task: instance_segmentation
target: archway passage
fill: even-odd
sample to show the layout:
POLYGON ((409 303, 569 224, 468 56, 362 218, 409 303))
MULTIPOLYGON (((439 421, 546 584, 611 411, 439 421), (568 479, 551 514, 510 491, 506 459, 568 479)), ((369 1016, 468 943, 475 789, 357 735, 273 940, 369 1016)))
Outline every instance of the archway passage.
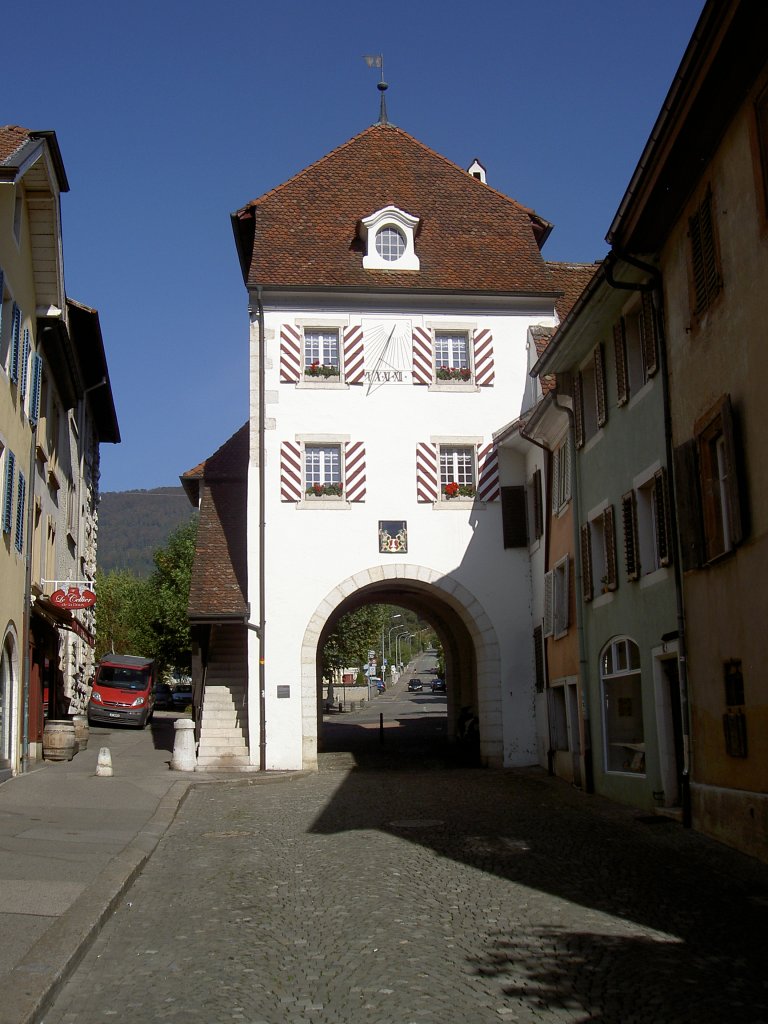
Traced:
POLYGON ((411 579, 407 574, 366 584, 353 591, 348 581, 335 591, 333 609, 326 617, 313 650, 317 712, 318 767, 341 765, 369 768, 421 769, 493 763, 496 738, 492 725, 499 688, 488 685, 498 658, 494 633, 473 596, 453 582, 440 578, 422 579, 429 574, 415 566, 411 579), (426 653, 416 659, 392 691, 368 702, 346 717, 325 713, 321 668, 323 645, 343 616, 371 603, 409 609, 430 625, 442 644, 445 662, 446 693, 432 693, 430 684, 435 675, 436 658, 426 653), (415 675, 426 683, 420 693, 408 693, 407 683, 415 675), (468 717, 476 727, 466 729, 468 717), (485 665, 484 673, 477 670, 479 665, 485 665))

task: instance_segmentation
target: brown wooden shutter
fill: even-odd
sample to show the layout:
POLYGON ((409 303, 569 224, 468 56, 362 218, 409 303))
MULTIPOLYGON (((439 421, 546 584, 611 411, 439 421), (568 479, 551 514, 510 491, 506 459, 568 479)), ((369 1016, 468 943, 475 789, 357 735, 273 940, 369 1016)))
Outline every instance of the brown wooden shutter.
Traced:
POLYGON ((740 476, 738 462, 738 453, 739 449, 736 439, 736 428, 730 395, 725 395, 722 401, 721 410, 724 450, 726 465, 726 489, 728 505, 730 537, 732 545, 736 546, 741 543, 745 535, 741 497, 740 476))
POLYGON ((680 537, 680 553, 682 568, 686 571, 699 567, 702 563, 704 546, 697 450, 697 439, 691 439, 675 449, 673 453, 676 513, 680 537))
POLYGON ((601 427, 606 423, 607 417, 607 403, 606 388, 604 347, 602 343, 599 343, 594 350, 594 362, 597 420, 598 426, 601 427))
POLYGON ((591 552, 591 533, 589 523, 582 525, 581 530, 582 592, 583 600, 586 602, 592 601, 593 596, 592 563, 591 552))
POLYGON ((710 305, 719 291, 721 286, 712 214, 712 194, 709 188, 697 210, 689 220, 689 235, 691 243, 692 277, 695 299, 695 314, 703 313, 710 305))
POLYGON ((552 636, 554 631, 554 574, 553 570, 549 570, 544 577, 544 605, 543 636, 548 637, 552 636))
POLYGON ((615 534, 614 510, 612 504, 603 511, 603 530, 605 553, 605 569, 606 581, 605 585, 607 590, 615 590, 617 586, 617 568, 615 534))
POLYGON ((640 321, 642 350, 644 366, 646 377, 654 376, 658 368, 657 343, 658 334, 657 327, 657 318, 652 296, 649 292, 643 292, 642 297, 642 308, 640 321))
POLYGON ((622 496, 622 514, 624 537, 625 568, 628 580, 632 581, 638 579, 640 574, 636 506, 636 497, 633 490, 622 496))
POLYGON ((501 488, 502 523, 504 548, 514 548, 525 547, 528 543, 525 488, 521 486, 506 486, 501 488))
POLYGON ((654 474, 655 485, 654 489, 655 511, 656 547, 660 566, 667 566, 672 562, 672 555, 670 529, 670 521, 667 478, 666 469, 663 467, 654 474))
POLYGON ((578 450, 585 444, 584 427, 583 388, 583 382, 581 373, 577 373, 574 377, 573 384, 573 393, 575 428, 575 443, 578 450))
POLYGON ((624 320, 622 318, 614 324, 613 330, 616 374, 617 402, 619 406, 626 404, 629 398, 629 385, 626 353, 625 330, 624 320))

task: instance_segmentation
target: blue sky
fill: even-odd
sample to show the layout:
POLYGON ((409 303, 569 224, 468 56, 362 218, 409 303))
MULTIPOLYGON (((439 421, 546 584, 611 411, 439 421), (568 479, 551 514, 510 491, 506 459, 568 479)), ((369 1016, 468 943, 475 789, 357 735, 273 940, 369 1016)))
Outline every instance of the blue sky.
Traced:
POLYGON ((477 6, 455 0, 282 0, 222 0, 215 5, 138 0, 129 4, 87 0, 28 0, 3 12, 3 37, 18 44, 5 50, 2 122, 56 131, 71 189, 62 199, 67 294, 99 310, 122 437, 122 444, 102 446, 102 491, 175 485, 179 475, 217 449, 247 418, 247 301, 228 214, 296 173, 378 119, 377 71, 365 67, 363 54, 384 53, 389 120, 464 168, 477 156, 488 170, 488 182, 555 224, 543 255, 552 260, 592 261, 606 254, 604 237, 703 7, 703 0, 493 0, 477 6), (11 76, 10 52, 16 53, 18 74, 11 76))

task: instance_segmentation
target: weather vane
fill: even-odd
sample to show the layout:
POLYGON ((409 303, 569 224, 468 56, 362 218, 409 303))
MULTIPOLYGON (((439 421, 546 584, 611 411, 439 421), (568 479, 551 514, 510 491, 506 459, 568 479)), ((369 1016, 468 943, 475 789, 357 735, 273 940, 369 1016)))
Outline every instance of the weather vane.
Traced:
POLYGON ((382 54, 376 55, 365 55, 364 60, 369 68, 378 68, 381 72, 380 80, 376 85, 380 92, 380 106, 379 123, 384 124, 388 124, 385 95, 388 86, 384 79, 384 59, 382 54))

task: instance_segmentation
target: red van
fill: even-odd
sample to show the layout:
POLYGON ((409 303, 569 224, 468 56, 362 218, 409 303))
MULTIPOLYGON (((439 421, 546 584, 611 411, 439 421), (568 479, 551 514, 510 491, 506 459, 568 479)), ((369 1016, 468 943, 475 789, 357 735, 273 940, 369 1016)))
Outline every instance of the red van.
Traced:
POLYGON ((124 723, 143 729, 151 718, 154 708, 156 672, 154 660, 127 655, 111 654, 103 656, 97 667, 88 708, 88 718, 91 723, 124 723))

